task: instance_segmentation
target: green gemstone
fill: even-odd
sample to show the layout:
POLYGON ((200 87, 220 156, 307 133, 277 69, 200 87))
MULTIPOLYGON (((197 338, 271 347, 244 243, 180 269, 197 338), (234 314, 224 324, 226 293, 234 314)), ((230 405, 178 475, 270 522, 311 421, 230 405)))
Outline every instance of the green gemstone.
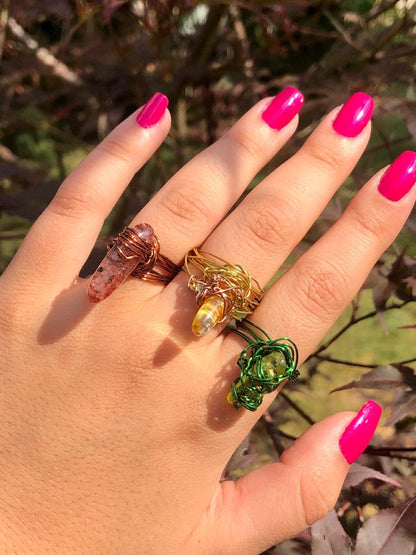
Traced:
POLYGON ((265 377, 273 378, 282 375, 286 370, 287 364, 285 356, 280 351, 276 351, 269 354, 262 358, 262 366, 263 372, 265 377))

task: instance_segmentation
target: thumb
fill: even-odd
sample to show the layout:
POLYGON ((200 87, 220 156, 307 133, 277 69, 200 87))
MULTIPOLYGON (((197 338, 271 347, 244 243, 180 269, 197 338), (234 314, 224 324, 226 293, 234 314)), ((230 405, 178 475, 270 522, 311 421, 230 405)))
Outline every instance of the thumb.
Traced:
POLYGON ((216 515, 211 532, 215 528, 215 536, 224 553, 232 553, 257 554, 299 532, 324 516, 334 506, 351 463, 359 457, 371 440, 381 415, 381 407, 372 401, 367 401, 357 414, 346 412, 333 415, 314 425, 299 438, 283 454, 280 462, 271 464, 251 472, 236 482, 222 482, 221 492, 216 499, 214 511, 210 512, 210 516, 216 515))

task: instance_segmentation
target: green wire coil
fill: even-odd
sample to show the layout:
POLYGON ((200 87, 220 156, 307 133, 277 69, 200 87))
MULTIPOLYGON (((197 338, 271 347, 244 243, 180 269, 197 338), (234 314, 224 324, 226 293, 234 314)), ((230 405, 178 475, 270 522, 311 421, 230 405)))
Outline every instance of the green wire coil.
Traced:
POLYGON ((264 394, 274 392, 282 382, 288 379, 292 381, 298 380, 300 374, 296 368, 298 361, 298 350, 294 342, 288 338, 284 337, 272 340, 266 332, 251 322, 246 320, 239 323, 234 332, 245 340, 249 344, 243 349, 236 363, 240 368, 240 376, 232 382, 231 390, 226 399, 237 409, 243 407, 254 412, 262 402, 264 394))

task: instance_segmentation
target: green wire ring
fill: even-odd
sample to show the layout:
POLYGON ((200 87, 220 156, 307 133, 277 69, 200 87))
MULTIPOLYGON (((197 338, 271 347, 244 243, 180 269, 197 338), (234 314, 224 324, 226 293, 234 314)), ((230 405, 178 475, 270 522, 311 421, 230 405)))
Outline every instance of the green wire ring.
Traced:
POLYGON ((275 391, 282 382, 288 379, 292 381, 298 380, 300 374, 296 368, 298 361, 298 350, 294 342, 288 338, 284 337, 272 340, 266 332, 251 322, 246 320, 239 323, 234 332, 245 340, 249 344, 243 349, 236 363, 240 368, 240 376, 232 383, 231 390, 226 399, 237 409, 241 406, 251 411, 255 411, 262 402, 264 394, 275 391))

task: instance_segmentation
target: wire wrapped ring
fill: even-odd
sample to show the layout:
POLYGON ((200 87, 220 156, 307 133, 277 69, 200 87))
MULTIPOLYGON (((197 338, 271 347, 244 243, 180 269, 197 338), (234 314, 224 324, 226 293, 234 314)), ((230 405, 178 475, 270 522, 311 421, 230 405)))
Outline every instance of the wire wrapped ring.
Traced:
POLYGON ((165 284, 171 281, 180 270, 180 267, 175 264, 168 258, 160 253, 160 244, 150 224, 143 223, 130 227, 126 227, 112 240, 112 244, 107 247, 108 251, 101 263, 90 279, 87 294, 90 301, 96 303, 100 302, 113 293, 126 279, 129 275, 147 281, 165 284))
POLYGON ((236 363, 240 368, 240 375, 232 382, 231 390, 227 397, 228 402, 235 408, 243 407, 254 412, 262 402, 264 394, 274 392, 284 380, 297 381, 300 375, 297 369, 298 357, 298 350, 294 342, 288 338, 284 337, 272 340, 266 332, 251 322, 246 320, 240 324, 234 332, 244 339, 249 344, 243 349, 236 363))
POLYGON ((192 325, 192 330, 196 336, 201 336, 208 332, 215 324, 223 322, 227 317, 240 320, 254 311, 263 296, 264 292, 256 280, 244 269, 240 266, 231 264, 212 254, 194 248, 186 254, 184 265, 185 269, 189 275, 188 287, 196 293, 196 302, 199 309, 194 318, 192 325), (191 270, 191 265, 201 272, 198 277, 191 270))

